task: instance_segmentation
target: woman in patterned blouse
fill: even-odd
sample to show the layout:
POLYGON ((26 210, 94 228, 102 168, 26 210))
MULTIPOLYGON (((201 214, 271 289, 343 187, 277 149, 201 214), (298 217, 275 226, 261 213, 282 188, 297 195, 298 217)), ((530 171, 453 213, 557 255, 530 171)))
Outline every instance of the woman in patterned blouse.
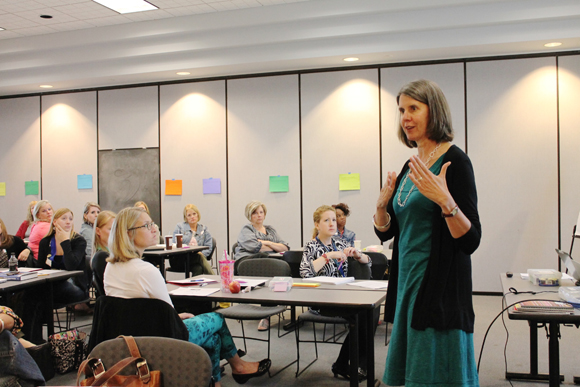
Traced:
MULTIPOLYGON (((348 257, 351 256, 362 264, 371 264, 368 256, 350 246, 343 240, 334 236, 337 230, 336 211, 332 206, 323 205, 314 212, 313 218, 315 227, 312 240, 306 244, 300 267, 300 273, 303 278, 309 278, 318 276, 337 277, 348 277, 348 257)), ((349 380, 349 349, 350 333, 342 345, 338 358, 332 366, 332 371, 335 377, 339 375, 349 380)), ((360 382, 366 379, 366 343, 364 339, 366 335, 366 324, 361 317, 358 334, 361 339, 359 346, 359 371, 358 378, 360 382)), ((323 315, 332 316, 339 314, 336 310, 327 310, 323 309, 318 312, 323 315)), ((340 315, 347 319, 354 317, 349 315, 340 315)))

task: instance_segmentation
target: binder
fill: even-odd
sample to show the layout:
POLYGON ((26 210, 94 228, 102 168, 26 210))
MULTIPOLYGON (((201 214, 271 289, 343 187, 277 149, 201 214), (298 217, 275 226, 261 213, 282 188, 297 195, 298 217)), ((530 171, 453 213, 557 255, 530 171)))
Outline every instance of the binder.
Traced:
POLYGON ((552 301, 524 301, 526 302, 519 303, 514 306, 513 311, 516 313, 549 313, 572 314, 574 311, 574 307, 570 304, 566 302, 552 301))

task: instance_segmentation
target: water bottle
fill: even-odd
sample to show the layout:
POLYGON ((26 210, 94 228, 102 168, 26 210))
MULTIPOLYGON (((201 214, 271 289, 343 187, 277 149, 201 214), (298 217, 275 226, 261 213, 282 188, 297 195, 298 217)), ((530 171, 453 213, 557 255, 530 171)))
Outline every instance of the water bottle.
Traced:
POLYGON ((10 254, 12 255, 11 256, 9 260, 9 270, 10 272, 14 272, 18 271, 18 261, 16 257, 14 252, 10 254))

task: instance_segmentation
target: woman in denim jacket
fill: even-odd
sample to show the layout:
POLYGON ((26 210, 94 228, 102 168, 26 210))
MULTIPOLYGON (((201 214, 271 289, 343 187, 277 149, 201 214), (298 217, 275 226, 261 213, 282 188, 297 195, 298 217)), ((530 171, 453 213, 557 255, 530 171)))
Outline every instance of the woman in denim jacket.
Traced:
MULTIPOLYGON (((208 249, 203 250, 191 258, 190 265, 194 275, 203 274, 214 274, 210 263, 211 257, 210 255, 213 249, 213 242, 212 237, 207 227, 199 223, 201 216, 198 207, 192 204, 187 204, 183 211, 184 222, 177 224, 173 234, 173 243, 176 243, 176 235, 179 234, 183 235, 182 242, 184 245, 195 246, 208 246, 208 249), (201 267, 201 272, 195 272, 200 270, 201 267)), ((170 263, 171 267, 178 271, 185 270, 185 263, 177 257, 170 257, 170 263)))

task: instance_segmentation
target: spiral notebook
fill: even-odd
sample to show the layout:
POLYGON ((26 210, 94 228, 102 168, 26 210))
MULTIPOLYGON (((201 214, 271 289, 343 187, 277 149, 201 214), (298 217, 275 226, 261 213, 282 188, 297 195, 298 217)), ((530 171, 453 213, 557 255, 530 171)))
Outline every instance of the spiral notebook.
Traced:
POLYGON ((519 312, 534 313, 549 313, 572 314, 574 311, 574 307, 570 304, 565 302, 551 301, 528 301, 519 303, 514 306, 513 311, 517 313, 519 312))

